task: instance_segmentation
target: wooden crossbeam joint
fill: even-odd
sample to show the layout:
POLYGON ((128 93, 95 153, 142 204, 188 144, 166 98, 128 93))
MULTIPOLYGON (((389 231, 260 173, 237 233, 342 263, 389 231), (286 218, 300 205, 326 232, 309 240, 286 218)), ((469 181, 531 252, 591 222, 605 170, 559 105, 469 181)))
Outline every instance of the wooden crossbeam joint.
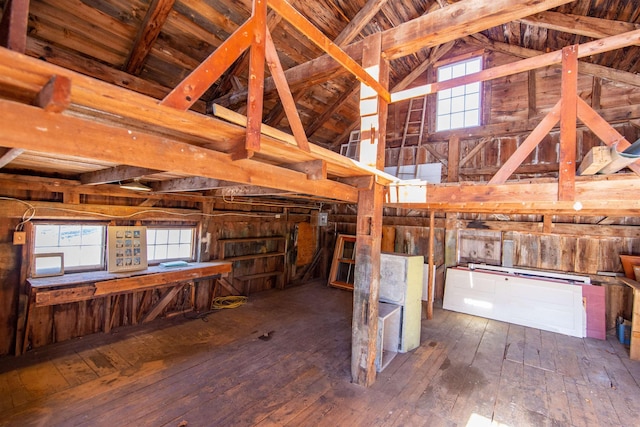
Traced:
POLYGON ((309 21, 285 0, 269 0, 268 5, 321 49, 329 55, 364 84, 372 89, 386 102, 390 102, 391 98, 388 90, 372 76, 368 73, 354 60, 343 50, 327 37, 309 21))
POLYGON ((37 95, 33 105, 38 106, 49 112, 59 113, 67 109, 71 103, 71 80, 67 77, 54 75, 43 87, 37 95))

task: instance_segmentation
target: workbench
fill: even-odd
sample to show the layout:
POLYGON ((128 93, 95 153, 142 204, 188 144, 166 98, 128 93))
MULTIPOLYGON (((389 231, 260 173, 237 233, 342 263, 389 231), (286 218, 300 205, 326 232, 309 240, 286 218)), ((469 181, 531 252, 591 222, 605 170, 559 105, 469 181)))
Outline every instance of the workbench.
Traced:
POLYGON ((111 296, 116 295, 143 291, 164 288, 170 288, 150 310, 144 317, 143 322, 153 320, 186 285, 195 281, 217 276, 226 276, 232 271, 232 263, 227 261, 217 261, 215 262, 189 263, 187 266, 171 267, 153 266, 143 270, 118 273, 103 271, 67 274, 61 276, 27 279, 28 303, 22 352, 26 351, 28 344, 34 310, 38 307, 50 306, 100 298, 105 298, 103 332, 110 332, 111 325, 111 296))

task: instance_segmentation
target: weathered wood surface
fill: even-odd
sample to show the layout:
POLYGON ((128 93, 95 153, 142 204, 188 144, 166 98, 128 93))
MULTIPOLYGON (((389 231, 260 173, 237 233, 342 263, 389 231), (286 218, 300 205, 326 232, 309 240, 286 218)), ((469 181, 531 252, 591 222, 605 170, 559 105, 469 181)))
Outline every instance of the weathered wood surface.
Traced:
POLYGON ((634 425, 640 408, 638 400, 640 373, 636 362, 629 361, 627 350, 610 335, 607 341, 580 339, 436 309, 433 321, 422 320, 422 343, 416 350, 396 357, 369 390, 351 383, 349 372, 351 294, 316 282, 282 292, 273 291, 254 296, 243 308, 212 313, 207 322, 179 317, 160 327, 154 322, 110 334, 71 341, 18 358, 5 360, 0 371, 0 425, 109 425, 125 423, 164 425, 236 424, 247 425, 407 425, 489 423, 492 419, 506 425, 634 425))

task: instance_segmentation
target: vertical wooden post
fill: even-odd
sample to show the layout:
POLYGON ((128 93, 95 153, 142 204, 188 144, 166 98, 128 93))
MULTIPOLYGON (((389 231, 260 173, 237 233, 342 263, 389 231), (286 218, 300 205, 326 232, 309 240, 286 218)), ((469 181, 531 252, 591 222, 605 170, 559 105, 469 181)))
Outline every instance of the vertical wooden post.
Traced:
POLYGON ((29 0, 8 0, 5 5, 3 14, 0 20, 0 45, 16 52, 25 53, 26 49, 29 4, 29 0))
POLYGON ((530 119, 534 118, 537 114, 536 89, 536 70, 529 70, 528 75, 528 118, 530 119))
POLYGON ((459 137, 454 135, 450 137, 448 145, 448 182, 458 182, 459 178, 459 137))
POLYGON ((562 53, 561 107, 560 128, 560 146, 558 196, 558 200, 563 201, 570 201, 575 199, 576 152, 577 97, 578 49, 577 44, 563 48, 562 53))
POLYGON ((246 140, 245 145, 245 156, 241 155, 234 156, 234 158, 250 157, 260 149, 260 142, 262 119, 263 99, 265 56, 267 5, 267 0, 254 0, 253 5, 253 16, 255 24, 252 44, 250 50, 247 113, 246 140))
POLYGON ((591 108, 598 111, 601 107, 601 101, 602 79, 598 77, 593 76, 592 88, 591 103, 591 108))
POLYGON ((428 266, 427 305, 427 319, 433 319, 433 312, 434 290, 432 284, 434 280, 434 240, 435 218, 435 213, 433 210, 430 212, 429 235, 429 243, 428 266))
MULTIPOLYGON (((372 189, 359 191, 357 216, 354 295, 353 303, 351 373, 353 382, 367 387, 375 382, 376 375, 375 361, 377 348, 377 325, 380 276, 380 258, 382 231, 382 211, 384 199, 384 186, 374 182, 372 189)), ((362 83, 360 105, 361 119, 360 161, 380 169, 384 169, 384 157, 387 111, 387 103, 378 96, 376 92, 362 83)), ((363 55, 363 67, 381 83, 384 87, 388 87, 388 64, 381 56, 381 37, 379 32, 377 37, 366 38, 363 55)))
POLYGON ((453 213, 446 213, 445 232, 445 246, 444 250, 445 256, 445 267, 451 267, 457 265, 457 214, 453 213))

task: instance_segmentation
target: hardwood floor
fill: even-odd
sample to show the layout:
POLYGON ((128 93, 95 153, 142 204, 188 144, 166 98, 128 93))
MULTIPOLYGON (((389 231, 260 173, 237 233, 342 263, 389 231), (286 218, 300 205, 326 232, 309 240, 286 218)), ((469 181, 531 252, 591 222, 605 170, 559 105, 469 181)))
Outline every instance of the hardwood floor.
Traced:
POLYGON ((229 426, 440 426, 564 426, 637 426, 640 413, 640 362, 630 362, 626 349, 611 336, 607 341, 575 338, 437 309, 433 321, 423 320, 421 347, 409 353, 397 355, 369 390, 350 383, 350 339, 351 293, 314 283, 281 291, 270 291, 252 295, 248 303, 240 308, 215 312, 202 319, 159 319, 149 324, 94 335, 32 351, 19 358, 7 357, 0 359, 0 426, 229 426))

